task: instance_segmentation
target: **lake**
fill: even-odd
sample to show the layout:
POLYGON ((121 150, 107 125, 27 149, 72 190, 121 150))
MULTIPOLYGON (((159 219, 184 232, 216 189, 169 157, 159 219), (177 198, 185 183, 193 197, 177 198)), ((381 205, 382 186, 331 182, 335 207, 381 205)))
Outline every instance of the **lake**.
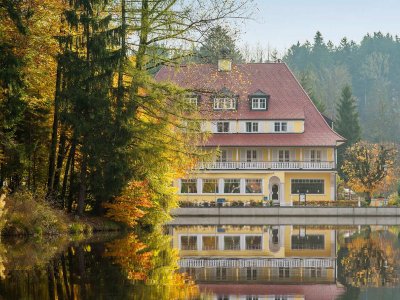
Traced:
POLYGON ((3 240, 0 246, 0 299, 213 299, 279 300, 310 299, 400 299, 399 275, 400 253, 400 226, 362 225, 298 225, 294 224, 278 225, 243 225, 253 223, 242 218, 237 225, 203 225, 183 224, 165 226, 161 231, 122 235, 112 234, 95 234, 82 242, 80 238, 11 239, 3 240))

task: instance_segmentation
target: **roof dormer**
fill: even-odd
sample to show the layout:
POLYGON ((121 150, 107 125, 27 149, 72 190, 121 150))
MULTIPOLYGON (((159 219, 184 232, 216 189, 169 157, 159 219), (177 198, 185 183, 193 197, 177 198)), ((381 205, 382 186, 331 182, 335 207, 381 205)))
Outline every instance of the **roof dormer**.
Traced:
POLYGON ((270 97, 271 96, 260 90, 258 90, 250 95, 249 96, 249 100, 250 110, 268 110, 268 106, 270 97))

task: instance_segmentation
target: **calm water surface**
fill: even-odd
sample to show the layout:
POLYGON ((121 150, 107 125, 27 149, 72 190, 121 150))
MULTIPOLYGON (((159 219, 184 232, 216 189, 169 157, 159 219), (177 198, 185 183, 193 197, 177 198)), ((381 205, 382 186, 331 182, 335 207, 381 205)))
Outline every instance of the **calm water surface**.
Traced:
POLYGON ((84 242, 65 239, 29 240, 3 240, 0 246, 0 299, 218 299, 285 299, 289 300, 300 299, 381 299, 400 299, 399 267, 400 263, 400 226, 351 226, 245 225, 220 225, 216 226, 180 225, 166 227, 163 232, 141 233, 139 237, 132 234, 124 236, 96 235, 84 242))

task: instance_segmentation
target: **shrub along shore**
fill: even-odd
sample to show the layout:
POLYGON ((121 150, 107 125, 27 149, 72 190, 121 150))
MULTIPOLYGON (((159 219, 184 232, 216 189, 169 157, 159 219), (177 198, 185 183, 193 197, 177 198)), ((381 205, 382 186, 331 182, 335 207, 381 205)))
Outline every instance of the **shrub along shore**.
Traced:
POLYGON ((34 195, 28 192, 20 191, 8 196, 2 195, 0 198, 0 228, 2 236, 48 236, 72 234, 81 234, 90 235, 94 232, 121 231, 126 228, 123 224, 117 223, 105 217, 94 217, 88 216, 80 217, 76 215, 69 215, 61 210, 51 207, 45 199, 44 195, 34 195))

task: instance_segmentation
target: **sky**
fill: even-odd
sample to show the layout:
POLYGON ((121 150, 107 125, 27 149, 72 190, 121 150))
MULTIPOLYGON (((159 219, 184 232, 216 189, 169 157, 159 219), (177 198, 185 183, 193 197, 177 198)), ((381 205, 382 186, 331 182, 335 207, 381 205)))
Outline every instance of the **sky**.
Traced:
POLYGON ((379 31, 393 35, 400 34, 400 0, 254 0, 257 9, 253 17, 256 20, 248 20, 242 28, 239 45, 248 44, 253 46, 258 43, 263 47, 276 48, 280 54, 299 40, 301 44, 307 40, 312 41, 317 30, 321 32, 326 42, 330 40, 336 45, 345 36, 350 40, 360 42, 365 34, 379 31))

